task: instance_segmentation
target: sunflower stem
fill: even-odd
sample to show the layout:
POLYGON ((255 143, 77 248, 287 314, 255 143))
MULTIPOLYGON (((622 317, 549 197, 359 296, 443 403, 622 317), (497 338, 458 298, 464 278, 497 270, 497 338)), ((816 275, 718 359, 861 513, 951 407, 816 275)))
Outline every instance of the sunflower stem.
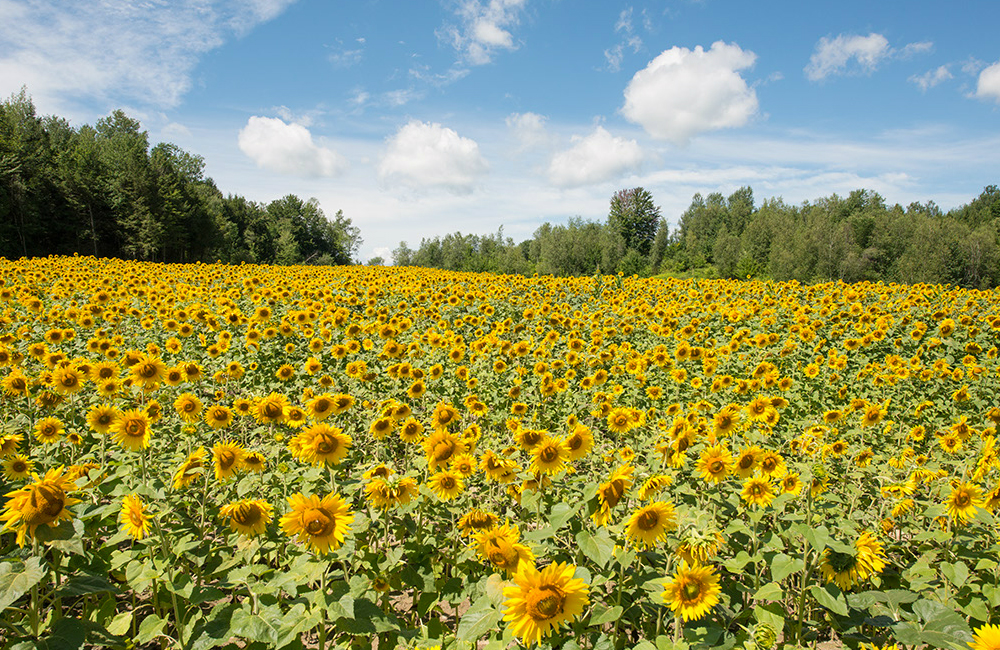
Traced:
POLYGON ((674 635, 673 640, 675 647, 683 638, 683 620, 681 615, 678 611, 674 618, 674 635))
POLYGON ((325 650, 326 636, 326 570, 321 572, 320 587, 320 593, 323 600, 323 605, 320 609, 320 621, 317 628, 318 642, 318 650, 325 650))
MULTIPOLYGON (((33 637, 37 638, 39 634, 39 622, 40 618, 39 613, 40 603, 38 583, 36 582, 31 589, 31 615, 30 619, 33 637)), ((33 538, 32 543, 32 556, 38 556, 38 543, 37 539, 33 538)))

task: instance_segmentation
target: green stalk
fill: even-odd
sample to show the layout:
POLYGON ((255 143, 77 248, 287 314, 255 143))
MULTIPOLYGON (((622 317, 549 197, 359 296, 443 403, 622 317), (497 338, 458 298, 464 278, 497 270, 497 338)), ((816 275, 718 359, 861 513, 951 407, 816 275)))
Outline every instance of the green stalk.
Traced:
POLYGON ((321 574, 320 591, 323 601, 320 613, 320 622, 317 629, 318 639, 318 650, 325 650, 326 638, 326 569, 321 574))
MULTIPOLYGON (((31 589, 31 614, 30 619, 33 637, 37 638, 39 634, 39 629, 40 617, 39 613, 40 603, 38 583, 35 583, 31 589)), ((33 538, 32 543, 32 557, 38 557, 38 540, 33 538)))

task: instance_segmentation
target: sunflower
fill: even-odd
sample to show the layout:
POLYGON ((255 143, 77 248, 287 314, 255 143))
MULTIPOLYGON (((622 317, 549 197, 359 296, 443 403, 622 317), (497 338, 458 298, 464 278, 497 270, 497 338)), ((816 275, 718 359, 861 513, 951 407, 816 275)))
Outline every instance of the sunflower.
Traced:
POLYGON ((563 470, 569 457, 569 452, 562 440, 546 437, 532 449, 532 460, 529 470, 534 473, 554 475, 563 470))
POLYGON ((80 372, 76 369, 72 367, 67 366, 58 368, 52 373, 52 386, 55 391, 62 394, 74 394, 83 389, 86 379, 86 374, 80 372))
POLYGON ((759 470, 761 474, 769 478, 779 479, 785 476, 787 472, 787 467, 784 460, 781 455, 773 451, 765 451, 760 458, 759 465, 759 470))
POLYGON ((178 469, 174 472, 172 487, 176 490, 190 485, 196 481, 201 476, 205 469, 205 460, 206 452, 203 447, 198 447, 187 456, 178 469))
POLYGON ((339 428, 333 427, 323 423, 318 423, 304 430, 298 437, 301 441, 301 459, 315 465, 336 465, 343 461, 348 451, 353 446, 353 439, 339 428))
POLYGON ((0 516, 0 521, 5 521, 4 530, 17 529, 17 544, 23 548, 28 537, 34 538, 37 528, 42 525, 57 526, 61 520, 71 520, 74 514, 67 508, 81 501, 68 495, 67 491, 73 489, 73 485, 60 466, 47 472, 43 478, 38 478, 30 484, 5 495, 8 499, 4 511, 0 516))
POLYGON ((676 615, 680 615, 685 621, 702 619, 719 601, 720 587, 718 583, 718 576, 711 565, 697 565, 689 566, 686 561, 682 561, 680 566, 670 581, 666 583, 662 598, 669 605, 676 615))
POLYGON ((194 394, 185 392, 181 394, 174 402, 174 407, 183 422, 190 424, 199 421, 201 412, 203 408, 201 401, 194 394))
POLYGON ((657 543, 665 538, 667 533, 677 528, 677 515, 672 503, 662 501, 658 501, 642 507, 630 516, 625 535, 638 547, 653 548, 657 543))
POLYGON ((525 451, 531 451, 544 439, 548 437, 547 431, 538 429, 524 428, 519 426, 514 432, 514 440, 525 451))
POLYGON ((449 467, 454 471, 464 478, 474 475, 478 469, 479 464, 475 456, 470 453, 464 453, 453 456, 449 467))
POLYGON ((333 414, 338 415, 350 409, 354 405, 355 401, 354 397, 350 395, 341 393, 333 396, 333 414))
POLYGON ((702 453, 697 466, 702 478, 707 481, 713 483, 720 483, 733 469, 733 460, 729 451, 722 445, 715 445, 705 449, 702 453))
POLYGON ((878 404, 868 406, 863 410, 861 421, 860 423, 862 427, 869 427, 881 421, 886 414, 886 411, 882 409, 878 404))
POLYGON ((477 551, 481 558, 489 563, 495 568, 504 570, 508 575, 513 575, 523 563, 534 563, 534 555, 529 548, 519 542, 520 535, 518 527, 506 524, 475 534, 475 539, 477 551))
POLYGON ((216 480, 221 481, 231 478, 235 473, 243 468, 243 460, 246 456, 246 452, 239 444, 226 440, 217 444, 212 447, 214 470, 216 480))
POLYGON ((98 404, 93 406, 89 409, 86 417, 88 425, 95 433, 107 434, 116 420, 121 416, 121 411, 111 405, 105 404, 98 404))
POLYGON ((246 470, 256 473, 261 473, 265 470, 267 463, 265 456, 259 451, 247 452, 243 460, 243 465, 246 470))
POLYGON ((152 433, 149 417, 145 411, 140 409, 133 409, 124 412, 111 426, 114 439, 122 448, 134 451, 138 451, 149 447, 152 433))
POLYGON ((775 497, 773 487, 768 479, 758 476, 749 478, 745 481, 741 493, 741 497, 748 505, 753 506, 767 507, 775 497))
POLYGON ((632 416, 631 409, 619 407, 611 410, 607 415, 607 422, 608 430, 617 434, 623 434, 632 429, 634 424, 632 416))
POLYGON ((540 571, 530 564, 525 564, 513 577, 513 585, 504 588, 504 618, 513 633, 521 638, 525 645, 531 645, 550 635, 557 629, 581 615, 589 602, 588 586, 583 580, 575 578, 576 566, 564 563, 554 563, 540 571))
POLYGON ((2 380, 3 391, 6 396, 28 396, 30 384, 29 380, 20 369, 16 368, 2 380))
POLYGON ((56 442, 63 436, 65 432, 63 423, 58 418, 48 417, 37 422, 34 427, 34 435, 37 440, 44 444, 51 444, 56 442))
POLYGON ((289 406, 289 402, 287 397, 281 394, 272 392, 271 394, 258 400, 254 407, 254 415, 258 422, 265 424, 281 423, 285 421, 286 413, 289 406))
POLYGON ((735 461, 733 470, 741 478, 747 478, 751 476, 758 465, 760 457, 763 452, 757 445, 752 445, 742 451, 735 461))
POLYGON ((438 497, 441 501, 447 501, 455 498, 464 490, 465 485, 461 475, 448 469, 435 472, 427 481, 427 485, 438 497))
POLYGON ((882 545, 870 533, 864 532, 855 543, 853 549, 843 544, 838 545, 839 551, 829 547, 823 551, 820 567, 826 582, 834 582, 842 591, 847 591, 873 574, 881 572, 885 565, 885 560, 882 551, 882 545))
POLYGON ((491 512, 473 508, 461 517, 458 522, 460 533, 463 537, 471 536, 483 532, 491 530, 497 526, 499 520, 497 516, 491 512))
POLYGON ((128 532, 132 538, 138 540, 142 539, 150 534, 150 526, 151 518, 147 511, 146 506, 136 494, 125 495, 122 501, 122 507, 119 514, 119 520, 122 530, 128 532))
POLYGON ((594 443, 594 438, 590 429, 582 424, 576 424, 570 433, 563 439, 563 443, 569 453, 568 460, 572 461, 581 459, 592 451, 594 443))
POLYGON ((157 356, 147 355, 142 355, 140 359, 129 368, 133 381, 144 388, 149 389, 153 388, 165 379, 166 371, 166 366, 162 360, 157 356))
POLYGON ((204 420, 210 428, 218 430, 228 427, 232 423, 233 417, 232 411, 227 406, 216 404, 205 410, 204 416, 204 420))
POLYGON ((0 435, 0 457, 4 457, 16 453, 24 439, 24 435, 20 433, 12 433, 14 434, 0 435))
POLYGON ((466 450, 460 439, 447 430, 438 429, 423 441, 423 447, 427 458, 429 469, 435 470, 439 467, 448 465, 454 455, 462 453, 466 450))
POLYGON ((4 459, 3 464, 3 474, 6 479, 11 480, 25 480, 31 477, 34 466, 34 462, 27 456, 23 454, 13 454, 4 459))
POLYGON ((971 519, 979 508, 983 507, 982 492, 978 486, 968 483, 963 483, 954 487, 952 492, 946 502, 948 515, 953 519, 963 523, 971 519))
POLYGON ((380 417, 371 422, 369 428, 369 432, 375 440, 382 440, 390 434, 392 433, 395 427, 395 421, 390 417, 380 417))
POLYGON ((610 512, 618 503, 633 483, 634 468, 628 464, 615 469, 608 481, 600 485, 597 492, 598 506, 592 517, 596 525, 601 526, 605 525, 610 517, 610 512))
POLYGON ((306 404, 306 409, 309 415, 314 421, 319 422, 325 419, 334 412, 335 405, 333 396, 329 394, 322 394, 315 397, 306 404))
POLYGON ((423 440, 423 425, 415 418, 411 416, 403 421, 399 426, 398 431, 399 436, 402 441, 408 443, 415 443, 423 440))
POLYGON ((728 435, 734 431, 740 421, 740 409, 734 405, 730 405, 719 411, 713 418, 714 432, 717 437, 723 437, 728 435))
POLYGON ((449 403, 440 402, 435 407, 431 419, 431 423, 434 429, 438 431, 446 430, 449 425, 458 420, 459 412, 449 403))
POLYGON ((319 554, 324 554, 341 547, 354 519, 354 514, 349 511, 347 503, 337 494, 331 493, 321 498, 317 495, 304 496, 301 492, 288 497, 290 511, 281 517, 280 523, 285 534, 290 537, 297 536, 298 540, 305 543, 319 554))
POLYGON ((244 499, 239 501, 227 503, 220 508, 220 517, 228 518, 231 530, 246 537, 252 537, 262 534, 272 519, 273 508, 270 503, 259 499, 244 499))
POLYGON ((800 493, 803 485, 798 473, 793 472, 785 475, 781 481, 781 489, 783 493, 796 495, 800 493))
POLYGON ((1000 625, 986 624, 975 629, 972 642, 968 643, 970 650, 1000 650, 1000 625))
POLYGON ((513 460, 499 457, 493 451, 486 451, 483 456, 480 462, 480 467, 486 474, 489 479, 494 480, 500 483, 509 483, 513 481, 515 477, 517 465, 513 460))

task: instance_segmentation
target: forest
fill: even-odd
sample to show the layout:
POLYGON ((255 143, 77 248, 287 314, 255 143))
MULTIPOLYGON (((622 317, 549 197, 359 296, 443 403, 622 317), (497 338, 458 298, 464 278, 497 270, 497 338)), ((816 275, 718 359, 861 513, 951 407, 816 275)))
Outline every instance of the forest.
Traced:
POLYGON ((207 261, 291 264, 352 264, 361 243, 360 232, 339 210, 332 219, 326 217, 315 199, 305 200, 290 194, 263 205, 235 195, 224 195, 204 173, 205 160, 166 142, 150 147, 148 134, 139 123, 119 109, 93 126, 72 127, 64 118, 38 115, 25 90, 0 103, 0 257, 13 258, 72 254, 177 263, 207 261))
POLYGON ((720 193, 697 194, 672 230, 644 188, 621 190, 612 197, 606 221, 572 218, 565 224, 543 223, 529 240, 517 243, 498 232, 486 236, 455 234, 423 239, 415 251, 403 241, 393 253, 395 263, 457 270, 528 274, 533 273, 576 276, 618 272, 643 276, 661 274, 735 278, 751 277, 812 282, 831 280, 950 284, 978 289, 1000 285, 1000 188, 991 184, 967 204, 945 212, 932 202, 888 205, 880 194, 861 188, 844 197, 835 195, 791 206, 779 198, 767 198, 757 205, 751 187, 742 187, 727 197, 720 193))

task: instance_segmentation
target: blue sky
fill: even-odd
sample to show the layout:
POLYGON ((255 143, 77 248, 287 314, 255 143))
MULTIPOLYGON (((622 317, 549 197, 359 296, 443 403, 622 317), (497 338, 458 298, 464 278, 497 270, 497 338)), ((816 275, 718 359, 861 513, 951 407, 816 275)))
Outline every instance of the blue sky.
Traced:
POLYGON ((643 2, 548 0, 242 0, 152 0, 87 2, 0 0, 0 94, 8 96, 26 85, 40 113, 62 115, 77 125, 93 122, 119 107, 140 120, 154 142, 169 141, 206 158, 206 171, 223 191, 266 202, 288 193, 317 198, 328 215, 340 209, 362 230, 361 259, 384 256, 403 239, 414 249, 424 236, 497 231, 521 241, 545 221, 562 223, 572 216, 604 220, 614 190, 639 186, 650 190, 669 222, 675 224, 695 193, 728 192, 750 184, 758 201, 777 196, 792 204, 863 188, 879 191, 890 203, 933 200, 946 209, 966 203, 1000 176, 1000 3, 994 1, 775 1, 667 0, 643 2))

